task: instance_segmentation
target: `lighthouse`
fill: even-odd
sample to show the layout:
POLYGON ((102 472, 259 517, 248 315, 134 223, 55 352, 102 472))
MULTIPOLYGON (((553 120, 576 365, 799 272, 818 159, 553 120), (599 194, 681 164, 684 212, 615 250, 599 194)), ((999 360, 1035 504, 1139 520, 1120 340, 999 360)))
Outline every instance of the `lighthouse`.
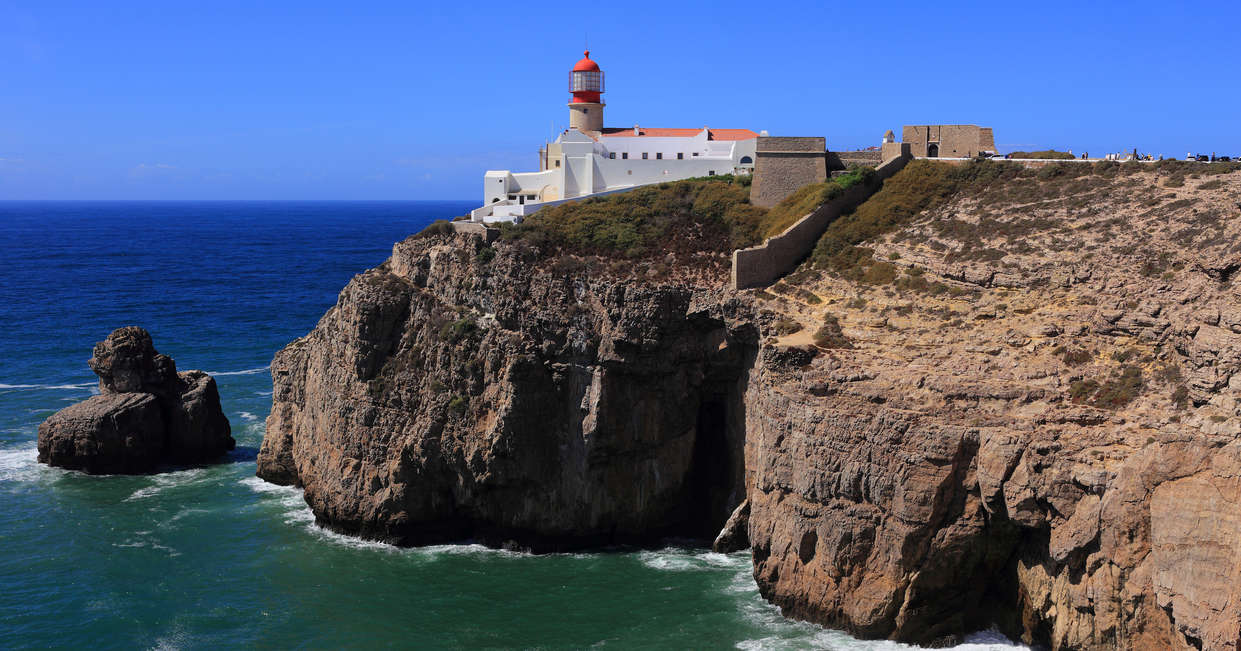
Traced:
POLYGON ((749 129, 723 129, 706 127, 666 128, 641 126, 605 128, 603 116, 604 75, 588 50, 569 72, 570 126, 539 150, 539 169, 535 172, 513 172, 509 170, 488 170, 483 176, 483 205, 471 212, 471 221, 487 223, 518 221, 544 207, 582 198, 627 191, 645 185, 689 178, 730 174, 749 174, 753 171, 759 134, 749 129))
POLYGON ((573 97, 568 106, 570 110, 570 127, 588 135, 597 136, 603 132, 603 105, 600 94, 604 91, 604 78, 603 73, 596 62, 590 59, 590 51, 586 50, 582 59, 576 63, 570 74, 569 89, 573 97))

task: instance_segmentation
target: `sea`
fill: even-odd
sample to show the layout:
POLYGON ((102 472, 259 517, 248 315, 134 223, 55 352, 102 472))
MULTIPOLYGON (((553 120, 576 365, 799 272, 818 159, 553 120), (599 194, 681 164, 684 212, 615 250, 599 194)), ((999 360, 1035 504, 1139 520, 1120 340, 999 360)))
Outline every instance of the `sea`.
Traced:
MULTIPOLYGON (((386 260, 393 244, 436 219, 451 218, 474 207, 470 201, 345 202, 0 202, 0 648, 189 649, 453 648, 784 649, 887 650, 909 648, 892 642, 856 640, 841 632, 784 618, 757 593, 747 553, 723 554, 673 544, 661 549, 542 555, 493 550, 469 543, 407 549, 346 537, 318 528, 298 489, 269 484, 255 477, 255 460, 271 403, 270 359, 282 346, 311 330, 352 276, 386 260), (223 463, 145 476, 89 476, 36 463, 37 425, 56 411, 98 392, 95 377, 85 364, 95 343, 126 324, 148 328, 159 351, 172 356, 181 370, 202 369, 215 377, 238 447, 223 463)), ((959 649, 1018 649, 994 631, 979 631, 959 649)))

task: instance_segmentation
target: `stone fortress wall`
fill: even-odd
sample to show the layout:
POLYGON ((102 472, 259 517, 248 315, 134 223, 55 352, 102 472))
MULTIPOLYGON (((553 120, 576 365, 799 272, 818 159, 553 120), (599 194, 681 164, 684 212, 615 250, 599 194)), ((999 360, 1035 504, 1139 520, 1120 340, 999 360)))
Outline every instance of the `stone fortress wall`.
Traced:
POLYGON ((846 170, 851 166, 861 166, 878 167, 883 161, 882 152, 877 149, 872 150, 846 151, 827 151, 827 164, 829 172, 846 170))
MULTIPOLYGON (((732 289, 744 289, 768 286, 791 271, 807 257, 828 225, 842 214, 852 210, 865 201, 882 186, 882 182, 903 168, 909 160, 910 156, 899 156, 876 167, 876 177, 871 183, 852 187, 840 197, 824 204, 776 236, 766 239, 763 244, 733 251, 731 285, 732 289)), ((760 181, 756 176, 755 185, 760 181)))
POLYGON ((916 157, 971 158, 985 151, 996 151, 992 128, 973 125, 904 125, 902 131, 902 143, 909 146, 911 154, 916 157))
POLYGON ((821 183, 827 180, 826 143, 825 137, 771 137, 759 136, 756 144, 754 176, 750 194, 750 201, 753 205, 770 208, 798 189, 808 184, 821 183))

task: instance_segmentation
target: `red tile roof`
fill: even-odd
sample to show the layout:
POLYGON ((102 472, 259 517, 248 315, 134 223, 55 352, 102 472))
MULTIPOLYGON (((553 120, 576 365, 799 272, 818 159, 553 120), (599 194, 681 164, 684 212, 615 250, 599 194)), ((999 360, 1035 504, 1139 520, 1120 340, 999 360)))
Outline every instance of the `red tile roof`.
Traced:
MULTIPOLYGON (((701 132, 703 128, 653 128, 639 127, 637 136, 656 137, 693 137, 701 132)), ((758 134, 748 129, 709 129, 708 139, 716 141, 733 141, 757 138, 758 134)), ((605 137, 635 137, 634 128, 604 128, 601 135, 605 137)))

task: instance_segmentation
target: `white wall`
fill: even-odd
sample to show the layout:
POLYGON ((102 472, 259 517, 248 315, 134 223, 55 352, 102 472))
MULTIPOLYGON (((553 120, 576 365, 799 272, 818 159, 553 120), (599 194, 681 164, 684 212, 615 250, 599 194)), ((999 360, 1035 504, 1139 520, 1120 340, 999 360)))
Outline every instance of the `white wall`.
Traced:
POLYGON ((705 130, 692 137, 611 136, 596 140, 575 130, 569 130, 556 140, 562 152, 562 167, 555 167, 555 160, 549 160, 551 168, 545 171, 513 174, 505 170, 486 172, 484 183, 484 207, 497 203, 496 210, 482 211, 474 216, 476 220, 483 216, 508 219, 533 212, 508 207, 508 195, 539 194, 541 199, 552 196, 543 194, 548 185, 554 187, 555 199, 564 200, 655 183, 716 174, 746 173, 753 170, 753 163, 740 164, 741 157, 748 156, 753 162, 757 139, 733 141, 709 141, 705 130), (684 153, 684 159, 676 159, 677 152, 684 153), (657 159, 655 153, 663 153, 665 158, 657 159), (643 151, 648 153, 648 159, 640 158, 643 151), (615 151, 616 158, 608 156, 615 151), (630 154, 626 160, 622 153, 630 154))

